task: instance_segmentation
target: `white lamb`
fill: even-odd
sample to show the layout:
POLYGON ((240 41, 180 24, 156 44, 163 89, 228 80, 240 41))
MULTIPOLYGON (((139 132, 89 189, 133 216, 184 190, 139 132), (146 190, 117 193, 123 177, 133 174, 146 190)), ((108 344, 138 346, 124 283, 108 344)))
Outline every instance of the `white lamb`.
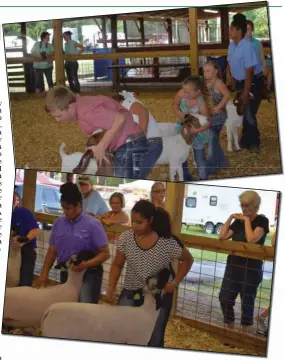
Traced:
POLYGON ((156 301, 154 297, 153 292, 145 287, 144 290, 145 296, 143 305, 139 307, 123 306, 113 306, 105 304, 63 303, 51 305, 46 312, 42 320, 41 325, 42 336, 65 339, 84 340, 103 342, 107 342, 136 345, 147 345, 149 341, 155 325, 159 311, 156 308, 156 301))
POLYGON ((20 273, 22 257, 21 256, 21 249, 19 248, 15 249, 11 246, 11 242, 15 240, 16 238, 12 236, 11 235, 11 240, 9 249, 8 262, 7 273, 6 286, 7 288, 16 287, 19 285, 20 279, 20 273))
MULTIPOLYGON (((159 159, 157 160, 156 165, 160 165, 169 164, 169 175, 170 181, 174 181, 176 173, 178 174, 180 182, 184 180, 183 173, 182 164, 188 159, 189 153, 192 148, 192 145, 187 145, 181 133, 176 135, 163 138, 163 150, 161 155, 159 159)), ((190 114, 196 117, 202 122, 206 122, 206 117, 199 114, 190 114)))
MULTIPOLYGON (((62 161, 61 171, 63 172, 72 173, 74 168, 78 165, 83 155, 84 154, 80 152, 76 152, 71 154, 66 154, 64 151, 65 145, 63 142, 60 147, 60 154, 62 161)), ((95 175, 98 169, 97 163, 95 159, 93 157, 90 161, 88 166, 84 173, 84 174, 95 175)))
POLYGON ((62 302, 75 302, 79 301, 79 297, 85 270, 81 272, 75 272, 71 270, 72 265, 76 263, 77 259, 77 254, 70 259, 68 263, 68 278, 67 282, 61 285, 52 286, 45 288, 19 287, 6 289, 3 321, 4 325, 20 328, 25 328, 29 329, 35 326, 39 326, 42 318, 45 312, 52 304, 62 302))
POLYGON ((243 116, 240 116, 237 114, 236 107, 233 103, 233 101, 229 101, 226 106, 228 117, 226 122, 227 134, 228 147, 227 148, 229 152, 233 152, 232 142, 232 138, 233 136, 235 146, 237 151, 240 151, 240 148, 238 138, 238 130, 242 124, 243 116))

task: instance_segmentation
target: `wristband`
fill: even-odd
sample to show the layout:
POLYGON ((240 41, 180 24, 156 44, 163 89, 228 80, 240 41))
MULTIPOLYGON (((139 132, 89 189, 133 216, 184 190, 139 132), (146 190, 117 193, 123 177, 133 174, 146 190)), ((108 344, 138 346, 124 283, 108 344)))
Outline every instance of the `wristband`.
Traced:
POLYGON ((179 283, 174 280, 172 282, 176 288, 177 287, 179 286, 179 283))
POLYGON ((18 240, 19 243, 24 244, 30 241, 31 240, 27 237, 20 237, 18 240))

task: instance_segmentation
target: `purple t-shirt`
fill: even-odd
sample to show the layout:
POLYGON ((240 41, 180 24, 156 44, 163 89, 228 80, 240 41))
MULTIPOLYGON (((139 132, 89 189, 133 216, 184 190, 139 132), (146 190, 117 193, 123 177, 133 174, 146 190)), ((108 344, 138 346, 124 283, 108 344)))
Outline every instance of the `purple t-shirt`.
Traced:
POLYGON ((98 252, 98 248, 103 246, 108 243, 107 237, 103 225, 96 219, 82 212, 75 220, 69 221, 66 217, 62 217, 56 220, 53 226, 49 241, 49 244, 56 246, 57 252, 57 262, 60 263, 67 261, 73 254, 83 251, 93 250, 97 256, 98 252))

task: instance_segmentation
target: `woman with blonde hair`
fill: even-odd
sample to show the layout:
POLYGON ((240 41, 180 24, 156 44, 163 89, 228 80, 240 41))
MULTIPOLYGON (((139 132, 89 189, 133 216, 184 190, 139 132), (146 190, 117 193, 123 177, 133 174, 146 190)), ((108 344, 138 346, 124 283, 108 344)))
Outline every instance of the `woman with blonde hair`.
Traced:
POLYGON ((166 191, 165 186, 163 182, 156 182, 152 185, 151 189, 150 198, 151 196, 151 201, 155 206, 157 208, 159 207, 164 209, 165 205, 164 203, 165 195, 166 191))
POLYGON ((123 210, 125 206, 125 199, 123 194, 119 192, 114 192, 111 196, 109 200, 109 204, 112 210, 99 215, 97 218, 105 225, 119 224, 124 225, 129 225, 129 218, 127 214, 123 210))
MULTIPOLYGON (((233 255, 228 255, 225 272, 219 296, 220 302, 224 318, 224 323, 230 328, 234 328, 235 319, 234 308, 236 298, 240 294, 242 311, 241 318, 242 331, 247 331, 253 323, 255 298, 256 298, 257 290, 263 278, 263 274, 262 270, 263 264, 262 260, 233 255)), ((258 214, 261 201, 260 196, 254 191, 245 191, 239 196, 242 213, 238 214, 231 214, 221 230, 219 237, 222 240, 229 240, 264 245, 266 237, 269 231, 269 220, 263 215, 258 214)))

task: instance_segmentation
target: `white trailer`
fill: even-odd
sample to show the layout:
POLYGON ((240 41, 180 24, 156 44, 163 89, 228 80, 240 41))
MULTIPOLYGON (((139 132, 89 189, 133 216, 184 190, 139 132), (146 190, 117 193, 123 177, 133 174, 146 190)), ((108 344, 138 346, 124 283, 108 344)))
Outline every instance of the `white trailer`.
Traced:
MULTIPOLYGON (((230 215, 234 213, 241 213, 239 198, 239 195, 243 192, 250 189, 236 188, 219 186, 199 185, 190 184, 186 186, 183 209, 182 223, 187 226, 196 225, 203 227, 206 233, 211 234, 215 233, 219 234, 221 228, 230 215)), ((259 210, 259 214, 263 214, 269 219, 269 223, 272 228, 275 225, 276 219, 277 200, 278 192, 275 191, 257 190, 255 191, 261 196, 261 205, 259 210)))

